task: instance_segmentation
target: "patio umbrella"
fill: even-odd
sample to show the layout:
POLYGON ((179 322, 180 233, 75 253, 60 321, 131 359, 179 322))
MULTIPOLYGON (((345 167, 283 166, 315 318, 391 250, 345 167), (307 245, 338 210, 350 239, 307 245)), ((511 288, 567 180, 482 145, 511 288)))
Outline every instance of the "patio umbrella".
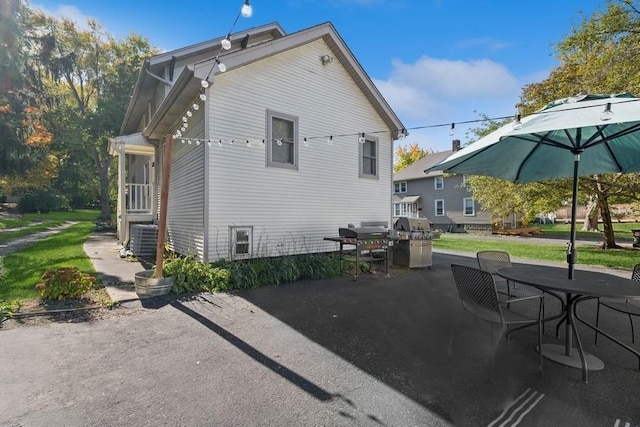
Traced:
POLYGON ((428 168, 424 172, 439 171, 450 173, 491 176, 508 180, 515 183, 522 183, 563 178, 573 178, 570 242, 567 249, 568 277, 572 279, 576 257, 575 236, 578 177, 602 173, 626 173, 640 171, 640 99, 626 93, 614 95, 592 95, 582 93, 576 96, 557 100, 523 119, 504 126, 450 156, 438 164, 428 168))

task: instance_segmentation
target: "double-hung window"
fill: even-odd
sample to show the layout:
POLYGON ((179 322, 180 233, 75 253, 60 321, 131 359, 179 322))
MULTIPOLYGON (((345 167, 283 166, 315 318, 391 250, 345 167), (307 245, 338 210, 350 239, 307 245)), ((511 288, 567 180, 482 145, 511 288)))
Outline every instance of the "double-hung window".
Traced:
POLYGON ((444 199, 438 199, 434 201, 435 205, 435 216, 445 216, 444 199))
POLYGON ((298 169, 298 121, 297 117, 267 110, 267 137, 268 143, 266 146, 267 166, 295 169, 298 169))
POLYGON ((464 198, 463 201, 464 216, 475 216, 475 206, 473 198, 464 198))
POLYGON ((251 256, 252 246, 252 235, 253 227, 249 226, 232 226, 230 229, 230 251, 232 259, 237 259, 248 258, 251 256))
POLYGON ((434 180, 434 187, 436 190, 440 190, 444 188, 444 178, 440 176, 441 177, 435 177, 434 180))
POLYGON ((359 176, 366 178, 378 178, 378 140, 375 138, 366 136, 364 142, 359 144, 360 164, 360 171, 359 176))

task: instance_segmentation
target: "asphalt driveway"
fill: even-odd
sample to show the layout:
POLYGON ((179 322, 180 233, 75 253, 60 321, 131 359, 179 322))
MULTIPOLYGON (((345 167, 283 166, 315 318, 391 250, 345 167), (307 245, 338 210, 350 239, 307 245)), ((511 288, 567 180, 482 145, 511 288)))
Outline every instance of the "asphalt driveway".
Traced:
MULTIPOLYGON (((363 276, 355 282, 348 278, 303 282, 236 293, 147 300, 143 311, 130 302, 120 309, 123 315, 91 322, 57 323, 42 326, 0 330, 0 425, 5 426, 159 426, 480 426, 484 425, 565 426, 639 425, 640 407, 637 403, 640 381, 637 359, 603 340, 595 348, 592 331, 581 329, 586 349, 606 361, 604 370, 590 373, 590 383, 582 383, 580 371, 545 360, 543 378, 538 371, 534 327, 516 332, 498 348, 494 373, 489 380, 490 327, 465 316, 454 337, 451 355, 447 351, 460 308, 449 267, 452 262, 475 265, 474 258, 434 252, 434 268, 394 272, 393 277, 363 276)), ((608 315, 603 326, 629 332, 624 318, 608 315)), ((545 342, 555 341, 551 327, 547 327, 545 342)), ((585 318, 595 310, 584 303, 585 318)))

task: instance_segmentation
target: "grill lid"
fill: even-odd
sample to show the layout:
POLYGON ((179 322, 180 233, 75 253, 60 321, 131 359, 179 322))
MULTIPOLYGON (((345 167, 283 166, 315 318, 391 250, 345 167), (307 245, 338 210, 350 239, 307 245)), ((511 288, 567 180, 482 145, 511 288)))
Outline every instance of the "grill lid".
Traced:
POLYGON ((419 231, 426 232, 431 230, 431 224, 429 220, 425 218, 419 218, 399 217, 395 224, 395 229, 403 231, 414 232, 419 231))
POLYGON ((358 228, 339 228, 339 237, 356 238, 361 239, 376 236, 381 236, 379 237, 387 236, 388 233, 386 229, 381 228, 377 227, 362 227, 358 228))

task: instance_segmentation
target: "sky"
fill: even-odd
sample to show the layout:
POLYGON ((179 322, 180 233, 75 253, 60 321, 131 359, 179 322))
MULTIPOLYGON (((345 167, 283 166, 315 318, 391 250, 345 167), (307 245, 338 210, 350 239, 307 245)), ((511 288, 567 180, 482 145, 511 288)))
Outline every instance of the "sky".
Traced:
POLYGON ((245 0, 191 0, 187 2, 155 0, 31 0, 31 6, 54 16, 73 19, 81 28, 90 19, 96 20, 112 37, 123 38, 133 32, 147 38, 153 46, 167 51, 194 44, 260 25, 278 22, 287 34, 330 21, 364 69, 408 130, 409 136, 395 146, 417 143, 425 150, 436 152, 450 150, 453 138, 468 143, 467 130, 482 123, 462 124, 482 117, 499 118, 517 114, 515 107, 525 84, 543 81, 558 64, 553 48, 596 11, 603 11, 606 6, 605 0, 539 0, 535 2, 508 0, 251 0, 252 17, 235 20, 245 0), (458 123, 452 133, 451 123, 458 123))

